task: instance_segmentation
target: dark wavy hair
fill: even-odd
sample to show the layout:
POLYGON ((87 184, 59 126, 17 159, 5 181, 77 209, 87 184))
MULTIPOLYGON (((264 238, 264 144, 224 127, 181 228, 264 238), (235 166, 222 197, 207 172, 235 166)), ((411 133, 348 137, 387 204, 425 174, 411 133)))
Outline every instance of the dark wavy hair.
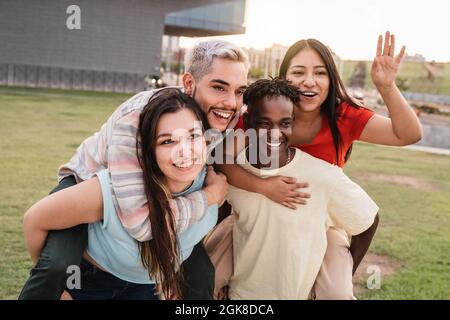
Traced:
POLYGON ((157 91, 144 108, 140 116, 137 134, 137 154, 140 166, 142 167, 145 193, 147 197, 152 236, 151 240, 143 242, 138 242, 142 263, 149 271, 149 275, 161 285, 162 292, 166 298, 182 297, 182 287, 183 279, 180 258, 179 246, 177 241, 174 217, 168 201, 171 197, 164 175, 157 164, 155 151, 156 143, 157 126, 160 119, 166 113, 176 113, 184 109, 191 110, 202 123, 204 130, 208 128, 208 122, 203 112, 194 99, 174 88, 168 88, 157 91))
MULTIPOLYGON (((342 147, 341 143, 342 139, 337 123, 340 116, 339 112, 337 109, 338 105, 344 102, 355 108, 361 108, 348 94, 340 77, 331 52, 323 43, 315 39, 307 39, 298 41, 289 47, 280 66, 279 72, 279 76, 285 79, 289 67, 292 59, 302 50, 306 48, 310 48, 317 52, 324 62, 330 79, 330 83, 328 95, 321 107, 321 111, 327 118, 330 128, 335 148, 337 165, 344 165, 340 163, 340 156, 342 147)), ((352 147, 351 145, 345 156, 345 162, 349 159, 352 147)))

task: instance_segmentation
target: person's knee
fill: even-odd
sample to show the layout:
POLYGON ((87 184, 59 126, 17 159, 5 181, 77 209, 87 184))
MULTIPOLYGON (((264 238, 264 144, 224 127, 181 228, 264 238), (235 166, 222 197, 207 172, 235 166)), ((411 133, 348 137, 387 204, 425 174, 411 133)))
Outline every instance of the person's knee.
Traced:
POLYGON ((214 267, 202 244, 200 243, 195 246, 191 255, 183 264, 183 269, 185 285, 185 299, 196 299, 200 297, 200 299, 205 299, 210 296, 212 297, 212 293, 214 284, 214 267))
POLYGON ((67 276, 68 268, 70 266, 79 266, 87 241, 86 225, 81 225, 69 230, 51 231, 48 236, 46 245, 43 250, 39 259, 37 266, 40 272, 45 272, 52 278, 59 278, 67 276))
POLYGON ((52 256, 45 257, 41 257, 37 265, 41 272, 47 273, 48 277, 55 280, 64 278, 68 276, 69 268, 71 266, 78 266, 80 262, 76 257, 70 255, 70 251, 65 254, 56 254, 52 256))
POLYGON ((210 258, 202 245, 201 250, 199 250, 199 253, 200 259, 198 259, 199 263, 197 265, 199 274, 202 274, 206 284, 207 283, 213 284, 214 283, 215 273, 215 268, 210 258))

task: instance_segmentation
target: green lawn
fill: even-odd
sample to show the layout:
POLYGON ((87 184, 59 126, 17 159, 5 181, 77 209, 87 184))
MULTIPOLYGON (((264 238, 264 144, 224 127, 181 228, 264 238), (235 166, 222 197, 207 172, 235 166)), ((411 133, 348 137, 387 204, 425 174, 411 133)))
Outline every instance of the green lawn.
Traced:
MULTIPOLYGON (((358 143, 354 149, 352 159, 346 169, 347 173, 362 185, 379 205, 381 222, 371 251, 377 254, 387 255, 403 266, 388 278, 383 277, 381 290, 366 290, 358 297, 368 299, 449 299, 450 288, 450 157, 434 155, 402 149, 381 147, 358 143)), ((97 93, 71 92, 56 90, 25 89, 0 87, 0 178, 0 238, 2 242, 0 249, 0 299, 15 299, 29 272, 31 262, 26 252, 21 225, 22 215, 31 204, 46 195, 55 184, 57 167, 69 159, 81 141, 99 129, 101 125, 122 101, 126 99, 128 95, 97 93)))

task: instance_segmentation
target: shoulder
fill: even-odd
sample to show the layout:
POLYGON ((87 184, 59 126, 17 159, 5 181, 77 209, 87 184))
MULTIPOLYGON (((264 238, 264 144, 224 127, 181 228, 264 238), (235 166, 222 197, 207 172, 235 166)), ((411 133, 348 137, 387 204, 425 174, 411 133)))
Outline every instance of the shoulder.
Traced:
POLYGON ((322 187, 320 188, 330 188, 334 185, 336 180, 342 173, 342 168, 341 168, 326 161, 315 157, 301 150, 296 148, 296 155, 299 154, 298 159, 293 168, 285 175, 293 176, 302 181, 306 181, 322 187))
POLYGON ((337 110, 339 112, 340 116, 344 118, 345 119, 355 119, 359 118, 364 115, 369 116, 373 116, 374 112, 365 106, 359 106, 357 107, 350 104, 346 102, 343 102, 338 105, 337 110))
POLYGON ((298 164, 298 166, 307 167, 305 168, 311 169, 307 166, 311 166, 311 167, 315 174, 316 172, 334 174, 341 174, 339 173, 343 171, 342 170, 341 168, 326 161, 315 157, 307 153, 302 151, 299 149, 297 149, 296 152, 300 152, 300 160, 298 164))
POLYGON ((132 115, 140 114, 145 107, 153 96, 160 91, 169 88, 176 88, 181 89, 181 87, 165 87, 165 88, 149 90, 140 92, 134 95, 128 99, 120 105, 116 112, 118 114, 117 117, 119 119, 128 117, 132 115))
POLYGON ((362 106, 357 107, 351 105, 346 102, 344 102, 339 105, 337 110, 339 114, 338 123, 339 129, 343 139, 346 144, 352 143, 354 140, 358 140, 368 121, 373 117, 375 113, 371 110, 366 107, 362 106))
POLYGON ((151 91, 143 91, 138 93, 131 97, 121 104, 118 110, 122 116, 128 113, 137 109, 141 111, 155 93, 157 91, 153 90, 149 90, 151 91))

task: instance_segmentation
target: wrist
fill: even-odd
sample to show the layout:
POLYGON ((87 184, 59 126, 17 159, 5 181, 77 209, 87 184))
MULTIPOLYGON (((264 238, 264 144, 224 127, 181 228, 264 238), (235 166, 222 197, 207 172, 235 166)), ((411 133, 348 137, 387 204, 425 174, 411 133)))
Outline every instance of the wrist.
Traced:
POLYGON ((256 182, 254 185, 254 192, 257 193, 261 194, 266 196, 267 190, 267 179, 263 179, 258 177, 259 180, 257 184, 256 182))
POLYGON ((382 96, 385 96, 390 94, 396 91, 397 87, 395 83, 394 83, 390 85, 380 86, 376 86, 377 89, 382 96))
POLYGON ((211 187, 206 186, 203 190, 206 196, 208 202, 208 206, 211 205, 215 204, 219 201, 216 198, 214 193, 212 189, 211 191, 211 187))

